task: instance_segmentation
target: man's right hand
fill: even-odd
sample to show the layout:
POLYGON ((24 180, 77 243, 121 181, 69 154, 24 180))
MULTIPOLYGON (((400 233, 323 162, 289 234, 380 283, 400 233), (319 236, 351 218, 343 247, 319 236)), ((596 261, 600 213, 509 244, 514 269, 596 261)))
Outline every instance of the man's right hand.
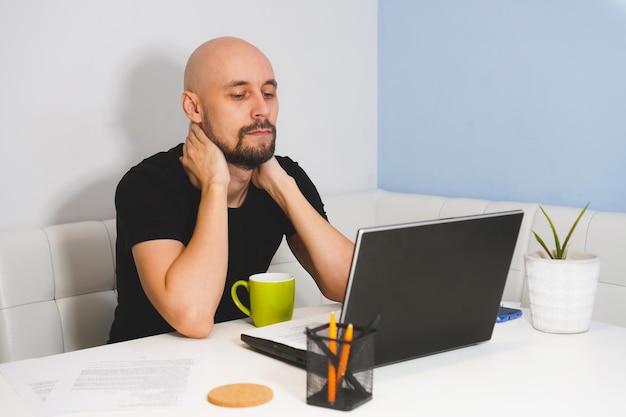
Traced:
POLYGON ((221 184, 228 185, 230 178, 228 166, 222 151, 209 139, 201 127, 195 123, 190 123, 188 134, 183 147, 183 155, 180 160, 193 185, 198 189, 203 190, 213 184, 221 184))

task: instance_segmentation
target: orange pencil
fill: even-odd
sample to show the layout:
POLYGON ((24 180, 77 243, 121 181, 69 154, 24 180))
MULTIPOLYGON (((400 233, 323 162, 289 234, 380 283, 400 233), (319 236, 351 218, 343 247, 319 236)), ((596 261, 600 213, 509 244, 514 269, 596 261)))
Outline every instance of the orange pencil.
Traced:
POLYGON ((337 376, 336 386, 338 387, 341 385, 341 381, 346 371, 351 346, 351 342, 353 338, 353 325, 348 323, 344 336, 344 343, 342 347, 337 376))
MULTIPOLYGON (((334 365, 332 361, 329 361, 328 372, 328 403, 334 403, 336 399, 336 384, 337 372, 334 365)), ((336 353, 336 349, 337 329, 335 316, 334 312, 331 312, 330 320, 329 325, 329 342, 328 346, 330 351, 334 356, 336 353)))

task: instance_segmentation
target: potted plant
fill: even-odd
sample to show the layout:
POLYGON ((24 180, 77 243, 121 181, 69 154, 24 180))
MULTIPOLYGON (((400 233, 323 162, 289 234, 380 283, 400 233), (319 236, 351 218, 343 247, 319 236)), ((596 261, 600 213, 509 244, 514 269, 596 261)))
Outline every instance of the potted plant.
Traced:
POLYGON ((598 256, 585 252, 569 250, 568 245, 572 234, 590 203, 586 204, 571 227, 565 239, 562 243, 553 222, 543 207, 539 206, 549 225, 553 235, 555 248, 551 249, 537 233, 533 231, 534 236, 543 249, 525 254, 525 265, 530 305, 533 327, 538 330, 553 333, 580 333, 588 330, 590 324, 599 274, 600 261, 598 256))

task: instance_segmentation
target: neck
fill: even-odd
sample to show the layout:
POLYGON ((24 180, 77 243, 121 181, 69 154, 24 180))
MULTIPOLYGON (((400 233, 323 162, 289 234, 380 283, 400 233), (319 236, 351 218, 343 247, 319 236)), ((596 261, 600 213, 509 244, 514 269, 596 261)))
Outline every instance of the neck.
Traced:
POLYGON ((251 170, 247 170, 235 167, 229 164, 230 178, 228 189, 227 206, 230 208, 237 208, 241 206, 245 200, 248 192, 248 188, 251 180, 253 171, 251 170))

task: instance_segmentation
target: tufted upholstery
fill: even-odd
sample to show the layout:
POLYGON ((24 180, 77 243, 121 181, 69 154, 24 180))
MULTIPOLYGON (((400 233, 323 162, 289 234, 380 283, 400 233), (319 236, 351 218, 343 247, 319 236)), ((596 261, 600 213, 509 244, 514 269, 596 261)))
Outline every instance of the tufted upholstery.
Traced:
POLYGON ((4 232, 0 233, 0 362, 47 355, 89 347, 106 343, 116 303, 114 261, 115 227, 113 219, 104 222, 92 221, 45 227, 40 229, 4 232))
MULTIPOLYGON (((99 345, 106 342, 116 303, 115 282, 115 220, 81 222, 50 226, 37 229, 0 232, 0 362, 10 361, 59 353, 99 345)), ((535 230, 543 236, 549 236, 548 227, 536 204, 398 193, 382 189, 323 196, 330 221, 345 235, 353 240, 359 227, 406 222, 514 209, 524 209, 525 216, 509 273, 503 299, 528 304, 525 286, 523 255, 526 251, 539 249, 530 231, 535 230)), ((599 254, 602 258, 601 273, 593 319, 626 326, 626 256, 618 239, 626 234, 626 213, 590 211, 583 217, 573 238, 571 248, 599 254)), ((317 305, 326 300, 283 242, 273 260, 270 270, 288 272, 297 276, 296 306, 317 305)), ((546 206, 558 229, 567 230, 578 214, 579 208, 546 206)))

